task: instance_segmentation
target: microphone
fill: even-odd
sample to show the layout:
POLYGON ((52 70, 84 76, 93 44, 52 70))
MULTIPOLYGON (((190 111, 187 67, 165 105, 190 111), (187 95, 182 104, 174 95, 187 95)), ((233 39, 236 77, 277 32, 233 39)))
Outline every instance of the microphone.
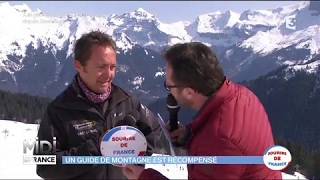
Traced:
POLYGON ((138 111, 132 111, 130 112, 125 116, 123 120, 118 121, 115 126, 131 126, 136 127, 137 120, 140 118, 140 115, 138 111))
POLYGON ((178 129, 178 112, 180 109, 180 107, 177 102, 173 95, 171 93, 169 94, 168 95, 166 100, 167 102, 167 108, 169 112, 170 116, 170 131, 172 131, 178 129))

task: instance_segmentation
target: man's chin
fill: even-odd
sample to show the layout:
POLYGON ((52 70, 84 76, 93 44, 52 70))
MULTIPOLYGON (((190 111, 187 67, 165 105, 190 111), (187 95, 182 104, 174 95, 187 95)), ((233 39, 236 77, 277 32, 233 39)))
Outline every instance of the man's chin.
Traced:
POLYGON ((109 84, 108 86, 100 87, 98 90, 100 94, 103 94, 108 92, 110 87, 111 87, 109 84))

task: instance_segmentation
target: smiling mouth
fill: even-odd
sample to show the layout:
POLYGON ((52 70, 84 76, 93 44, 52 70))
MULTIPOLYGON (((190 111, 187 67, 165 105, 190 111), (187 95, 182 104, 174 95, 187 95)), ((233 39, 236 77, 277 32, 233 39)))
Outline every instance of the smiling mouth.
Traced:
POLYGON ((98 81, 98 83, 103 84, 110 83, 112 81, 109 80, 107 81, 98 81))

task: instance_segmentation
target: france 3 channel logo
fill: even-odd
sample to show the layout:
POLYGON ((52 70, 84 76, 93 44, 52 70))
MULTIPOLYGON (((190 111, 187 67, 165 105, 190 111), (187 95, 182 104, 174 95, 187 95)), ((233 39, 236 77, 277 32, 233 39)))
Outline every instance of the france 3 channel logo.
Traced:
POLYGON ((291 15, 286 17, 285 18, 285 24, 286 28, 292 30, 296 30, 296 15, 291 15))
POLYGON ((34 141, 30 141, 24 140, 23 143, 23 164, 26 165, 55 165, 56 163, 56 155, 33 155, 34 150, 37 154, 54 154, 52 153, 56 151, 56 137, 53 137, 53 139, 52 143, 48 141, 44 140, 40 140, 40 142, 37 137, 34 141))

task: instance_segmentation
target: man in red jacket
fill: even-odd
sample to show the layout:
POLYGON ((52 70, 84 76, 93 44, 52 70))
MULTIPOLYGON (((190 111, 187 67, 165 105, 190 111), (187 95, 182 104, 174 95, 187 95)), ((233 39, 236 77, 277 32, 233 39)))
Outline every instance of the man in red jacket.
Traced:
MULTIPOLYGON (((210 48, 203 44, 198 42, 190 42, 192 43, 177 44, 171 47, 165 52, 164 57, 166 61, 166 87, 176 99, 180 105, 197 110, 198 114, 190 124, 186 126, 179 124, 179 128, 171 133, 172 139, 188 150, 189 156, 262 156, 267 148, 274 145, 274 141, 272 131, 268 117, 263 106, 257 97, 249 90, 243 86, 234 83, 225 77, 224 73, 215 54, 210 48)), ((281 172, 271 170, 264 165, 252 165, 248 164, 230 165, 208 164, 188 164, 188 179, 282 179, 281 172)), ((157 171, 133 165, 128 165, 123 171, 124 175, 129 179, 168 179, 157 171)))

